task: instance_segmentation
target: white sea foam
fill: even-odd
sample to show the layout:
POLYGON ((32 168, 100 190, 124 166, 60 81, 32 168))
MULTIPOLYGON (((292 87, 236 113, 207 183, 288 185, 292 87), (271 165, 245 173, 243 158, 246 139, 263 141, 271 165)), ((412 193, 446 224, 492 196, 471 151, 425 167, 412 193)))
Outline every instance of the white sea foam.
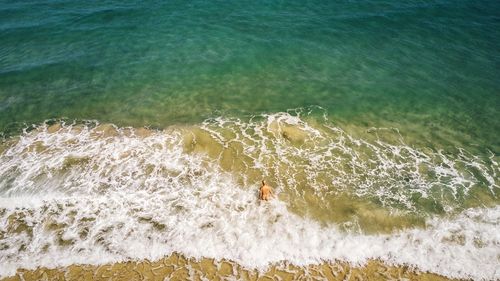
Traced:
MULTIPOLYGON (((361 264, 368 259, 380 259, 389 263, 406 264, 448 276, 481 279, 499 279, 500 273, 497 269, 500 257, 500 207, 469 209, 455 216, 428 219, 425 229, 416 228, 385 235, 374 235, 346 233, 333 224, 324 226, 312 219, 298 216, 287 209, 286 202, 276 200, 263 204, 257 202, 255 191, 258 187, 243 180, 230 169, 223 169, 221 165, 223 149, 219 158, 208 157, 206 153, 186 152, 186 140, 191 130, 175 129, 138 136, 132 130, 122 129, 63 126, 57 133, 51 133, 43 126, 37 130, 24 134, 0 155, 0 209, 0 234, 0 276, 12 275, 17 268, 54 267, 77 263, 96 264, 133 259, 158 259, 175 251, 193 257, 207 257, 231 259, 246 267, 264 268, 271 263, 285 260, 301 265, 335 259, 361 264)), ((364 172, 362 165, 388 157, 387 150, 396 151, 392 155, 408 154, 447 175, 449 185, 463 188, 465 182, 480 181, 453 167, 463 158, 469 163, 473 163, 492 178, 494 192, 496 187, 496 168, 468 155, 451 157, 442 152, 427 154, 408 147, 382 143, 378 144, 352 138, 339 130, 338 139, 326 137, 324 132, 309 125, 299 118, 285 114, 276 114, 246 123, 236 120, 221 119, 208 121, 201 128, 226 149, 234 149, 231 142, 243 143, 241 154, 251 160, 245 164, 265 167, 274 159, 282 158, 291 170, 276 169, 278 183, 290 184, 282 177, 300 166, 311 174, 308 179, 322 182, 311 176, 318 171, 341 166, 323 166, 325 161, 340 163, 346 159, 333 151, 337 149, 358 157, 351 162, 359 166, 344 176, 355 178, 364 172), (366 152, 349 147, 357 145, 375 148, 366 152), (434 157, 450 163, 442 165, 429 161, 434 157), (301 165, 301 159, 315 164, 301 165), (288 142, 300 143, 291 146, 288 142)), ((408 164, 395 156, 376 167, 381 172, 407 168, 408 164)), ((381 191, 365 187, 361 194, 381 191)), ((200 145, 203 139, 190 139, 200 145)), ((399 193, 402 199, 407 193, 399 193)))
POLYGON ((169 194, 152 194, 144 192, 118 192, 103 196, 53 199, 43 203, 44 208, 8 209, 2 216, 2 231, 7 231, 7 217, 14 213, 25 214, 20 220, 32 229, 32 234, 25 232, 6 236, 1 242, 0 259, 2 276, 13 274, 17 268, 34 268, 38 266, 57 267, 76 263, 97 264, 133 259, 158 259, 175 251, 193 257, 207 257, 231 259, 246 267, 264 268, 271 263, 285 260, 298 265, 317 263, 325 260, 338 259, 358 264, 370 259, 380 259, 389 263, 413 265, 418 268, 452 277, 483 279, 500 279, 498 268, 500 249, 500 235, 498 228, 500 221, 500 208, 468 210, 453 219, 430 219, 426 229, 413 229, 387 235, 344 234, 334 226, 322 227, 317 223, 290 213, 282 202, 274 201, 269 204, 256 204, 254 193, 236 188, 227 181, 211 183, 201 197, 197 188, 185 186, 183 190, 169 190, 169 194))
POLYGON ((243 147, 241 155, 250 159, 248 166, 262 171, 264 176, 280 175, 275 179, 278 186, 290 189, 305 186, 313 192, 323 195, 338 192, 352 192, 359 196, 375 196, 385 207, 404 206, 407 210, 420 211, 411 198, 416 194, 425 198, 433 197, 438 198, 448 209, 452 209, 459 198, 467 195, 472 188, 480 186, 489 189, 492 194, 497 194, 500 188, 498 163, 493 153, 480 157, 460 148, 452 153, 428 148, 418 149, 407 145, 397 129, 373 128, 369 130, 376 138, 370 141, 353 137, 340 128, 333 126, 328 122, 314 126, 300 118, 300 114, 280 113, 260 116, 246 123, 238 119, 217 118, 205 121, 202 128, 208 132, 224 147, 237 143, 243 147), (380 139, 379 134, 389 135, 389 141, 380 139), (451 200, 443 202, 449 193, 451 200))

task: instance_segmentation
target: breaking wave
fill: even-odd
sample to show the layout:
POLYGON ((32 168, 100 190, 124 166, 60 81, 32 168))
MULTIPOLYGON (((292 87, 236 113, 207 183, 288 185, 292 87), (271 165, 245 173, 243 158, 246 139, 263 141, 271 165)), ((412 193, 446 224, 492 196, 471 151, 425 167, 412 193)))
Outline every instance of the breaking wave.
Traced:
POLYGON ((298 114, 279 113, 254 117, 249 120, 218 118, 207 120, 198 126, 168 128, 162 131, 119 127, 98 123, 41 125, 3 143, 0 158, 0 248, 1 276, 13 274, 17 268, 53 267, 79 263, 99 264, 130 259, 158 259, 175 251, 191 257, 227 258, 247 267, 264 268, 270 264, 286 260, 301 265, 336 259, 358 264, 371 259, 379 259, 391 264, 405 264, 447 276, 481 279, 498 279, 500 210, 497 203, 499 166, 495 154, 475 155, 459 148, 449 151, 410 147, 396 129, 370 129, 366 138, 356 138, 329 122, 318 122, 298 114), (363 224, 403 214, 416 216, 423 221, 422 225, 410 223, 401 228, 370 232, 363 224), (256 200, 257 183, 262 178, 267 178, 277 190, 278 200, 263 204, 256 200), (345 197, 365 203, 353 212, 340 212, 339 206, 350 206, 345 197), (314 216, 320 213, 327 217, 344 217, 323 221, 314 216), (484 198, 473 208, 468 208, 469 201, 484 198))

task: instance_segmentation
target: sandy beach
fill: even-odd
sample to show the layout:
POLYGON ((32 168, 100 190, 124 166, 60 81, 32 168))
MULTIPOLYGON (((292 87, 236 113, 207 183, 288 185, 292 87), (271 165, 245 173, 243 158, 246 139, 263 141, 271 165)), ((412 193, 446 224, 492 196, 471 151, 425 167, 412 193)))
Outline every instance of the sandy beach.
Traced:
POLYGON ((146 261, 123 262, 98 266, 86 265, 72 265, 68 267, 54 269, 40 268, 33 270, 19 269, 15 276, 2 279, 2 281, 33 280, 144 280, 242 280, 249 281, 280 280, 284 281, 299 280, 434 280, 454 280, 434 274, 416 271, 406 266, 389 266, 377 261, 369 261, 366 265, 358 267, 341 262, 327 262, 317 265, 312 265, 305 267, 299 267, 288 264, 273 265, 263 272, 246 269, 233 262, 225 260, 217 261, 205 258, 199 260, 187 259, 181 255, 174 254, 168 257, 154 262, 146 261))

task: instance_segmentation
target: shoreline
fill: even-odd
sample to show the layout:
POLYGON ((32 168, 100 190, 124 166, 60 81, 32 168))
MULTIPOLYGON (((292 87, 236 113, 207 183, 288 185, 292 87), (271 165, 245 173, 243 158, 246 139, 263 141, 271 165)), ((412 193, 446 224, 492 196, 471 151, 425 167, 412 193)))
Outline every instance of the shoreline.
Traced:
POLYGON ((388 265, 378 260, 371 260, 362 266, 352 266, 345 262, 338 261, 322 262, 324 263, 298 267, 287 262, 270 265, 264 272, 253 269, 247 269, 234 262, 227 260, 215 260, 210 258, 194 259, 185 257, 176 252, 164 258, 156 261, 147 261, 149 260, 120 262, 98 265, 73 265, 52 269, 42 267, 32 270, 19 268, 14 276, 5 277, 0 279, 1 281, 34 280, 163 280, 167 278, 171 280, 279 280, 287 281, 296 280, 385 280, 390 279, 399 280, 403 279, 414 280, 461 280, 450 278, 433 273, 420 271, 406 265, 398 266, 388 265))
MULTIPOLYGON (((456 278, 490 279, 496 275, 496 233, 500 208, 468 208, 457 214, 442 215, 447 200, 450 208, 467 208, 470 204, 449 198, 433 197, 430 192, 434 186, 445 195, 460 191, 464 200, 477 200, 477 204, 485 204, 487 200, 477 196, 495 190, 496 158, 484 159, 461 150, 457 154, 415 149, 407 145, 351 137, 340 128, 331 127, 327 133, 299 118, 284 114, 276 114, 258 122, 242 123, 237 120, 218 121, 191 128, 171 128, 165 131, 116 127, 111 124, 88 126, 43 125, 13 141, 0 156, 5 169, 0 172, 7 188, 0 212, 0 218, 5 222, 0 230, 2 275, 15 274, 18 268, 32 268, 19 271, 18 279, 39 280, 43 274, 65 276, 71 268, 79 272, 88 271, 91 279, 107 266, 141 274, 144 266, 152 264, 175 272, 212 272, 194 260, 182 265, 160 265, 154 261, 177 251, 191 257, 224 257, 240 263, 229 262, 233 279, 247 268, 268 268, 273 276, 284 264, 295 263, 301 265, 322 263, 318 266, 293 267, 298 279, 303 274, 325 279, 322 266, 334 266, 349 276, 358 268, 358 273, 377 278, 393 270, 395 275, 407 274, 414 279, 422 275, 412 268, 456 278), (274 186, 282 186, 282 199, 259 205, 252 184, 269 172, 276 173, 274 186), (388 211, 392 205, 403 210, 414 208, 423 212, 419 226, 409 217, 400 219, 388 211), (359 187, 354 189, 360 200, 351 200, 331 191, 359 187), (260 137, 256 139, 237 133, 249 131, 260 137), (370 194, 381 200, 398 200, 375 204, 370 194), (328 220, 336 218, 335 224, 322 223, 325 213, 328 220), (360 266, 375 259, 377 266, 360 266), (481 179, 491 180, 492 184, 479 185, 481 179), (421 194, 430 194, 432 198, 423 200, 421 194), (380 261, 403 266, 385 266, 380 261), (325 153, 324 146, 337 153, 325 153), (50 270, 36 266, 59 267, 50 270), (357 162, 355 171, 348 165, 357 162), (136 261, 128 263, 119 263, 125 259, 136 261), (467 197, 464 192, 469 189, 473 192, 467 197), (338 171, 338 176, 324 171, 338 171), (354 262, 352 267, 341 261, 354 262), (479 187, 484 193, 475 193, 479 187), (232 175, 245 175, 238 179, 232 175), (398 202, 411 204, 398 206, 398 202)), ((484 198, 496 200, 495 193, 484 198)))

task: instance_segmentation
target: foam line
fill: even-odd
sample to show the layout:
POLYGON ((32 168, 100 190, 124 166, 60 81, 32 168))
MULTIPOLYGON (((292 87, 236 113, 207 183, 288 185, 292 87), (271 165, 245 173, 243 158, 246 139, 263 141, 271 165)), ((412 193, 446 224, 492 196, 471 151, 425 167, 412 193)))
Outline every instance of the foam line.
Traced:
POLYGON ((208 257, 233 260, 246 267, 264 268, 270 264, 285 260, 301 265, 336 259, 358 264, 374 258, 393 264, 406 264, 450 277, 498 280, 500 207, 464 209, 459 200, 450 200, 446 206, 456 214, 449 216, 427 215, 426 228, 413 228, 382 235, 368 235, 362 231, 347 233, 334 224, 323 225, 310 216, 302 217, 290 211, 286 201, 276 200, 263 204, 256 201, 256 179, 265 176, 272 178, 279 192, 304 196, 304 185, 321 199, 345 190, 363 198, 376 198, 388 209, 398 208, 410 212, 424 212, 423 207, 411 199, 415 193, 439 200, 443 194, 451 194, 456 198, 465 198, 473 187, 483 186, 495 196, 498 191, 498 164, 492 155, 474 155, 461 148, 453 152, 417 149, 406 145, 398 132, 390 134, 391 140, 368 140, 356 138, 329 124, 315 125, 296 115, 280 113, 258 116, 248 121, 220 118, 207 120, 199 126, 154 131, 128 128, 118 128, 112 125, 43 125, 12 140, 0 156, 0 259, 2 276, 12 275, 17 268, 53 267, 79 263, 99 264, 132 259, 158 259, 175 251, 191 257, 208 257))
POLYGON ((209 257, 233 260, 246 267, 265 269, 269 264, 285 260, 298 265, 302 265, 335 259, 361 264, 370 259, 379 259, 391 264, 408 264, 418 268, 451 277, 482 279, 498 279, 500 275, 497 270, 500 238, 498 227, 500 220, 500 208, 482 209, 470 209, 451 219, 435 218, 428 220, 426 229, 411 229, 387 235, 348 234, 338 230, 335 226, 322 227, 316 222, 290 213, 281 201, 273 201, 270 205, 256 203, 252 192, 233 187, 231 192, 223 193, 219 186, 228 185, 228 181, 212 183, 210 191, 199 197, 196 187, 185 186, 183 191, 169 190, 169 194, 134 192, 115 192, 106 196, 69 198, 44 201, 41 208, 26 207, 19 209, 9 207, 3 212, 1 230, 9 234, 2 241, 0 260, 3 265, 0 274, 4 276, 13 274, 17 268, 54 267, 80 263, 100 264, 132 259, 158 259, 175 251, 191 257, 209 257), (18 215, 17 224, 25 224, 29 230, 9 231, 13 227, 8 218, 18 215))

